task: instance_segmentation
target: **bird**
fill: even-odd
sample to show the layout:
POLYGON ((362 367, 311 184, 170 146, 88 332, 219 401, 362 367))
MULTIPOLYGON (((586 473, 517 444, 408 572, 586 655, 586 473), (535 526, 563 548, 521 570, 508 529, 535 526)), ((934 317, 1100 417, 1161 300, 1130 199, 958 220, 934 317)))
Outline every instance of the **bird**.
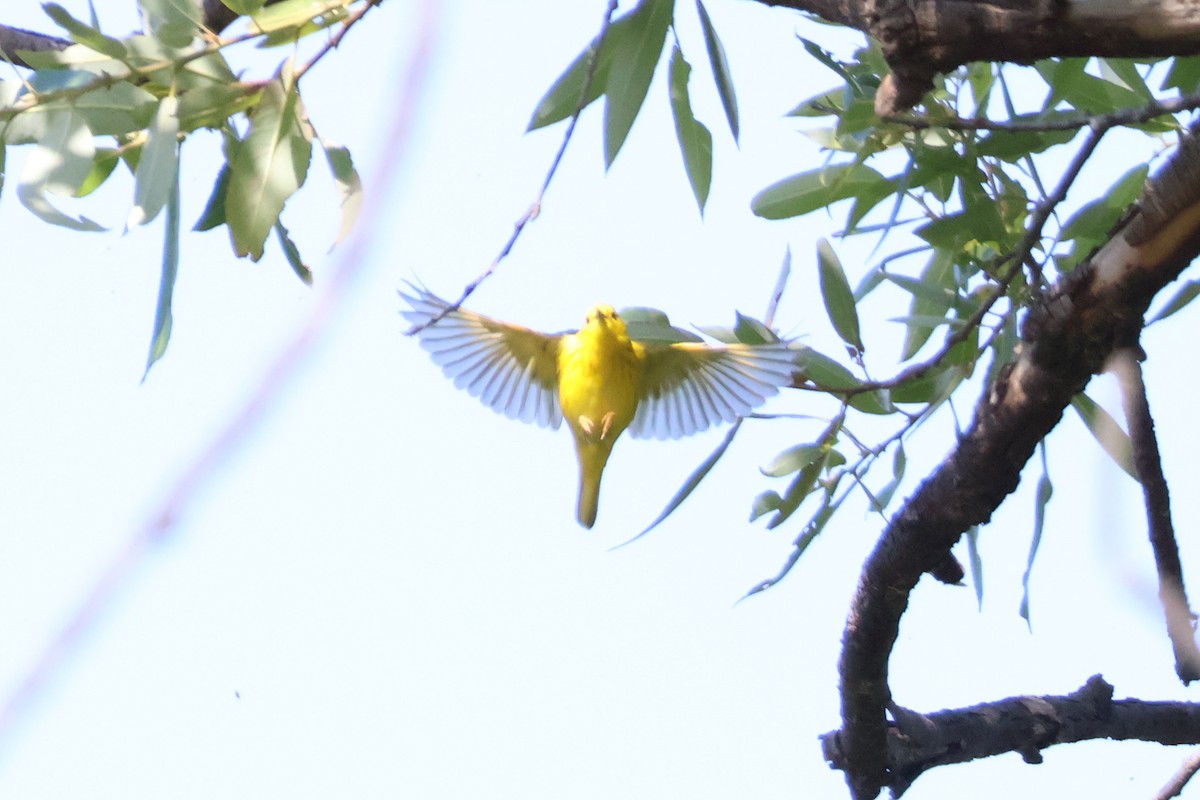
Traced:
POLYGON ((573 435, 580 473, 577 518, 581 526, 592 529, 597 516, 601 478, 615 442, 627 429, 633 438, 677 439, 744 416, 793 381, 795 353, 787 343, 710 345, 699 342, 663 342, 631 338, 625 320, 609 305, 594 305, 580 330, 548 334, 481 315, 453 305, 424 288, 411 283, 399 295, 410 307, 400 313, 413 326, 414 335, 447 377, 495 411, 513 419, 557 430, 564 419, 573 435))

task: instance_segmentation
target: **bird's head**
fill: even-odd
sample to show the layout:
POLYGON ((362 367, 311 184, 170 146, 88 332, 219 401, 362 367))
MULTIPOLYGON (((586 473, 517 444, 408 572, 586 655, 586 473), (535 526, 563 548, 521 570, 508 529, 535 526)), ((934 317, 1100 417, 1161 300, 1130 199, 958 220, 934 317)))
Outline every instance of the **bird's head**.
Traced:
POLYGON ((620 317, 612 306, 608 305, 595 305, 589 312, 586 318, 585 325, 589 327, 594 326, 598 326, 606 328, 618 328, 623 330, 625 326, 620 317))

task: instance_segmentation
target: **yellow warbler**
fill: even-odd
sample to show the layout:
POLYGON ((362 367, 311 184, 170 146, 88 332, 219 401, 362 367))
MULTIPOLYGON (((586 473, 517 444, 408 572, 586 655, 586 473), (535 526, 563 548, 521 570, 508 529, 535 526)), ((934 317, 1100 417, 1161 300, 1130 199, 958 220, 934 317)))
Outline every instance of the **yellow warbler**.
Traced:
POLYGON ((707 429, 714 424, 734 421, 793 381, 793 355, 786 344, 709 346, 701 343, 660 343, 630 339, 625 323, 610 305, 594 306, 580 331, 548 335, 460 309, 447 312, 450 304, 424 289, 410 284, 411 295, 400 292, 412 309, 401 314, 420 329, 416 336, 449 378, 492 409, 512 418, 557 430, 564 417, 574 436, 581 475, 577 514, 580 524, 591 529, 596 517, 601 476, 616 439, 628 428, 634 438, 676 438, 707 429))

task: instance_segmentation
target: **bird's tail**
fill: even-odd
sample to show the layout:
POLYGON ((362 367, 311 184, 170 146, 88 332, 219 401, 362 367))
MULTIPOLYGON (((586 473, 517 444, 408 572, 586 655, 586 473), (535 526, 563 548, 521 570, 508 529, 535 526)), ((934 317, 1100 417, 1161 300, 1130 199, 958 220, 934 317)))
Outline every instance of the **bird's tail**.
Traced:
POLYGON ((577 512, 578 523, 586 528, 592 528, 597 517, 601 477, 612 448, 612 440, 593 442, 577 442, 580 470, 580 485, 577 512))

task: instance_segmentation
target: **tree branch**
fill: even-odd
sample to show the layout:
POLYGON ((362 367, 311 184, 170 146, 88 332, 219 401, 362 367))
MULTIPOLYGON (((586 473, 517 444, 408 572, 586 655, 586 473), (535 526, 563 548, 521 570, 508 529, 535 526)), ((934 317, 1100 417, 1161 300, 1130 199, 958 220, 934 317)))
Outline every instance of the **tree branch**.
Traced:
MULTIPOLYGON (((1172 745, 1200 743, 1200 705, 1191 703, 1147 702, 1134 699, 1112 700, 1113 688, 1099 676, 1093 676, 1084 686, 1069 695, 1012 697, 1004 700, 924 715, 898 708, 893 711, 895 722, 888 725, 886 733, 887 762, 892 766, 887 787, 898 799, 921 774, 935 767, 966 762, 1006 753, 1019 753, 1027 763, 1042 763, 1041 751, 1054 745, 1097 739, 1136 740, 1172 745)), ((824 756, 834 769, 845 769, 847 761, 837 731, 821 736, 824 756)))
POLYGON ((1185 589, 1177 542, 1171 517, 1169 491, 1163 470, 1139 360, 1142 355, 1140 348, 1123 348, 1115 353, 1109 364, 1109 371, 1116 376, 1121 388, 1123 403, 1133 449, 1133 459, 1144 494, 1150 539, 1159 580, 1159 597, 1165 613, 1168 631, 1174 654, 1176 673, 1185 684, 1200 678, 1200 654, 1195 641, 1195 616, 1190 609, 1185 589))
POLYGON ((1136 209, 1108 243, 1045 294, 1025 318, 1017 355, 979 399, 971 426, 942 465, 924 481, 889 524, 862 571, 846 624, 840 666, 843 728, 836 735, 846 763, 847 779, 855 798, 872 798, 894 779, 887 759, 885 707, 891 702, 887 664, 909 596, 922 574, 938 565, 967 528, 987 522, 1001 501, 1018 486, 1021 471, 1039 441, 1056 426, 1069 402, 1103 366, 1114 349, 1135 344, 1145 310, 1155 293, 1175 278, 1200 250, 1200 142, 1188 135, 1165 167, 1146 187, 1136 209))
POLYGON ((25 51, 40 52, 50 50, 61 50, 71 45, 72 41, 11 26, 0 25, 0 58, 21 67, 30 68, 17 51, 25 51))
POLYGON ((893 73, 885 77, 876 96, 876 113, 882 116, 914 107, 932 86, 932 77, 970 62, 985 61, 1027 64, 1050 57, 1134 57, 1185 56, 1200 53, 1200 29, 1189 5, 1160 0, 1132 0, 1126 3, 1098 3, 1085 0, 760 0, 763 4, 798 9, 867 33, 880 43, 893 73))

